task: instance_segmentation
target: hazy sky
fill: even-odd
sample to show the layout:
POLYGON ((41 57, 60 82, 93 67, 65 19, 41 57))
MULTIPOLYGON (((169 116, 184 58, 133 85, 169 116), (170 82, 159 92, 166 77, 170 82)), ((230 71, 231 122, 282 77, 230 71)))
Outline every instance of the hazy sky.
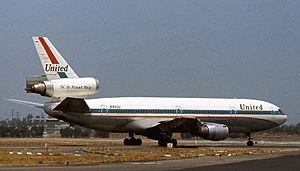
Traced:
MULTIPOLYGON (((14 98, 44 103, 48 99, 35 94, 26 94, 24 90, 26 76, 43 74, 42 68, 33 44, 31 37, 37 35, 46 35, 80 76, 92 76, 98 78, 101 83, 100 97, 121 96, 154 96, 251 98, 265 100, 280 106, 288 115, 290 123, 300 122, 299 102, 300 98, 300 1, 266 1, 213 1, 187 0, 177 1, 173 0, 167 1, 128 1, 124 0, 116 1, 33 1, 11 0, 0 2, 0 50, 1 54, 0 73, 0 98, 14 98)), ((12 108, 24 115, 29 112, 37 114, 43 111, 1 101, 0 106, 1 119, 9 117, 12 108)))

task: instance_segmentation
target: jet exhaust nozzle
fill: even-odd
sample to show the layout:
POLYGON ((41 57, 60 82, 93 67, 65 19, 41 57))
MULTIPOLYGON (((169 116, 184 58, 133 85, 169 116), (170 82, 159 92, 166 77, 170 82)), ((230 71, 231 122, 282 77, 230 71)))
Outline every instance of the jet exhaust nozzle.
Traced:
POLYGON ((46 85, 42 82, 31 86, 29 89, 30 92, 32 93, 36 93, 41 95, 45 95, 46 91, 46 85))
POLYGON ((51 97, 51 96, 53 93, 53 84, 48 82, 41 82, 39 83, 27 86, 25 89, 27 93, 34 93, 42 95, 42 96, 46 96, 51 97))

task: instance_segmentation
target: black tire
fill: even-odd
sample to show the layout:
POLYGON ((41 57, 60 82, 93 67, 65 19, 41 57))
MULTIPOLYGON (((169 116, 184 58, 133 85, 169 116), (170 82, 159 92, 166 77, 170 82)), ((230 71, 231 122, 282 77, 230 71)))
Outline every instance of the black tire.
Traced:
POLYGON ((128 146, 129 145, 136 145, 136 141, 137 142, 135 138, 133 137, 128 140, 129 142, 128 146))
POLYGON ((139 138, 135 140, 135 145, 141 145, 142 144, 142 140, 139 138))
POLYGON ((125 140, 124 138, 123 144, 126 145, 130 145, 130 141, 127 137, 125 140))
POLYGON ((160 146, 167 146, 167 142, 164 140, 158 140, 159 147, 160 146))
POLYGON ((173 147, 177 147, 177 140, 176 139, 172 139, 171 142, 173 145, 173 147))
POLYGON ((253 146, 254 145, 253 141, 248 141, 247 144, 247 146, 253 146))

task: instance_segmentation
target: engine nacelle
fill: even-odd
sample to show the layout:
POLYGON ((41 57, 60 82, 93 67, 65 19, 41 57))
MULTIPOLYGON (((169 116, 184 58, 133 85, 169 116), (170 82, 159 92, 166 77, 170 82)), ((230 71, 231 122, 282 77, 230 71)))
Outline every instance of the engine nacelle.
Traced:
POLYGON ((93 96, 98 93, 99 89, 99 82, 97 79, 89 77, 85 77, 87 78, 77 78, 71 79, 67 78, 55 80, 45 81, 32 85, 31 86, 26 88, 27 92, 30 93, 35 93, 39 94, 43 96, 46 96, 54 98, 69 97, 88 98, 93 96))
POLYGON ((209 123, 206 123, 199 125, 196 130, 192 133, 198 136, 201 136, 202 138, 214 141, 217 141, 226 139, 229 135, 229 130, 227 126, 223 124, 209 123))

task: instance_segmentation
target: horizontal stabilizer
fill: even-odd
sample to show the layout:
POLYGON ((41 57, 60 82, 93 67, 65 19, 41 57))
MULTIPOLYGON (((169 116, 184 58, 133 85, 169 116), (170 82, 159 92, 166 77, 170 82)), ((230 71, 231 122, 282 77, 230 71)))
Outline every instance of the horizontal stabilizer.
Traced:
POLYGON ((3 99, 14 103, 25 105, 32 106, 32 107, 39 108, 43 109, 44 105, 39 103, 32 102, 26 101, 15 99, 3 99))
POLYGON ((68 113, 90 113, 90 109, 88 105, 87 104, 84 99, 80 98, 73 98, 67 97, 69 98, 64 99, 61 103, 54 108, 54 110, 63 111, 61 112, 68 113))

